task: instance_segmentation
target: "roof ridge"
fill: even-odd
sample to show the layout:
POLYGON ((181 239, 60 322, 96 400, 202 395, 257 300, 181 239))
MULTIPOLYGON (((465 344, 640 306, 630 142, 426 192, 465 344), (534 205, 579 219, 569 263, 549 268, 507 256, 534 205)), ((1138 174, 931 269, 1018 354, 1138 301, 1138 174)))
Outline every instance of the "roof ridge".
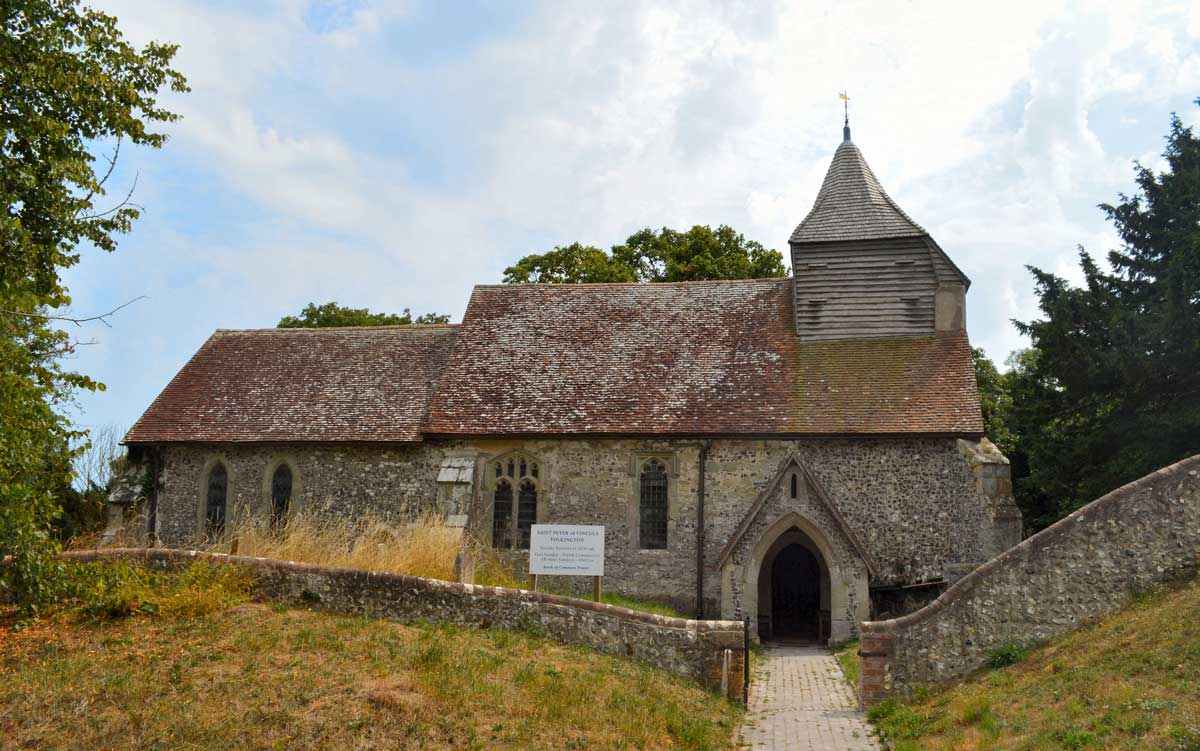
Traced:
POLYGON ((461 326, 461 323, 442 323, 438 324, 401 324, 358 326, 302 327, 272 327, 250 328, 216 328, 213 333, 263 333, 326 332, 376 330, 410 330, 414 331, 455 329, 461 326))

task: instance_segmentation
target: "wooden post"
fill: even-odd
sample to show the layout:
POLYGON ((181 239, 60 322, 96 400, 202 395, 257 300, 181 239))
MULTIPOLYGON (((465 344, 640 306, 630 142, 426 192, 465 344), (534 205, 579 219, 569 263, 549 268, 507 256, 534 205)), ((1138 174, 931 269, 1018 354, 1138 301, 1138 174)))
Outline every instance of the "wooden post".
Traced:
POLYGON ((538 574, 530 574, 531 586, 531 591, 536 592, 538 587, 538 574))
POLYGON ((597 603, 601 602, 601 576, 593 576, 593 600, 597 603))

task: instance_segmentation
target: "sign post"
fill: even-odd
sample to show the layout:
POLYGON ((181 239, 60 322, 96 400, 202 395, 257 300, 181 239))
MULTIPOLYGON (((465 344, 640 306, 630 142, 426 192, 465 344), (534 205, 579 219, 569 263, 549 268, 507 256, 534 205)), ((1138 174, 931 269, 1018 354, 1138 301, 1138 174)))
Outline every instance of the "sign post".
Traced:
POLYGON ((599 525, 549 525, 535 524, 531 526, 529 569, 535 590, 540 575, 593 576, 593 597, 596 602, 600 601, 601 581, 604 571, 604 527, 599 525))

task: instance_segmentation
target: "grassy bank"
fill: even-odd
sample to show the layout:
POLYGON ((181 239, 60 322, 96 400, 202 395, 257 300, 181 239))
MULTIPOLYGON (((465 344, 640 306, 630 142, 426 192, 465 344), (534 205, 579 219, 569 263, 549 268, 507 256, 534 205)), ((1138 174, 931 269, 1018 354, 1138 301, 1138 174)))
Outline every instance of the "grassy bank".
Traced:
POLYGON ((51 618, 18 631, 10 613, 0 616, 0 749, 75 748, 167 748, 226 749, 317 748, 728 749, 738 710, 693 683, 634 663, 549 643, 536 634, 437 626, 414 626, 247 603, 245 579, 235 571, 198 566, 175 576, 153 574, 128 566, 78 566, 72 578, 79 583, 69 601, 51 618))
POLYGON ((1142 597, 1120 613, 1027 654, 1015 649, 994 656, 998 663, 1019 660, 1017 664, 984 672, 954 686, 933 692, 917 690, 913 698, 900 702, 888 701, 872 709, 869 716, 897 751, 968 749, 1020 750, 1132 749, 1151 751, 1200 751, 1200 582, 1142 597))
MULTIPOLYGON (((241 521, 231 528, 222 541, 208 547, 213 552, 232 553, 236 540, 236 552, 242 555, 403 574, 443 580, 455 580, 455 561, 460 549, 461 529, 446 527, 440 517, 429 515, 398 523, 367 514, 353 523, 312 514, 296 513, 278 528, 271 528, 260 518, 247 514, 240 514, 241 521)), ((473 539, 464 544, 475 561, 475 582, 483 585, 526 589, 530 585, 527 577, 517 575, 493 549, 473 539)), ((674 617, 691 617, 665 604, 632 598, 613 592, 603 592, 601 601, 617 606, 674 617)), ((569 592, 551 587, 547 590, 565 594, 569 592)))

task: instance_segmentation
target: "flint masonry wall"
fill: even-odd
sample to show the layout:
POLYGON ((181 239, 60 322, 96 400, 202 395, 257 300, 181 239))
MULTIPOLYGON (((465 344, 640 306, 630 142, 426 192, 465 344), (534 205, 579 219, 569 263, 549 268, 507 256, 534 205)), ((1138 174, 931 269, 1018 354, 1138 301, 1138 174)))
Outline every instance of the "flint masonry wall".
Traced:
POLYGON ((741 700, 744 638, 741 623, 734 621, 700 621, 672 618, 543 593, 454 583, 409 576, 246 557, 160 549, 119 549, 68 553, 64 557, 80 562, 135 558, 154 566, 177 567, 196 561, 243 566, 254 574, 258 599, 409 622, 422 620, 487 628, 536 629, 558 643, 584 646, 609 655, 635 659, 666 671, 698 680, 711 689, 720 689, 725 650, 731 650, 727 697, 741 700))
MULTIPOLYGON (((296 507, 355 518, 368 511, 395 517, 436 506, 438 468, 447 457, 472 456, 478 461, 473 514, 476 531, 490 534, 493 481, 487 462, 517 450, 540 463, 538 521, 545 523, 598 524, 606 525, 606 588, 639 598, 668 602, 684 612, 695 613, 696 527, 700 441, 624 438, 548 439, 433 441, 408 446, 266 445, 167 446, 164 450, 158 517, 159 536, 165 546, 193 546, 198 539, 207 470, 219 458, 229 470, 229 506, 267 514, 270 476, 277 462, 287 459, 294 469, 296 507), (664 550, 640 550, 637 540, 638 466, 652 456, 668 467, 668 547, 664 550)), ((990 504, 955 438, 855 438, 788 440, 728 439, 713 439, 706 461, 705 616, 721 613, 721 573, 717 567, 720 551, 785 457, 795 451, 816 476, 880 567, 875 584, 904 584, 938 579, 958 566, 968 568, 985 559, 984 540, 990 524, 990 504)), ((526 570, 525 553, 510 554, 515 569, 526 570)), ((588 582, 548 582, 558 587, 588 582)))
POLYGON ((942 681, 964 675, 982 666, 990 650, 1009 644, 1031 645, 1075 629, 1090 620, 1118 609, 1131 595, 1195 571, 1200 550, 1200 454, 1153 473, 1104 496, 974 570, 923 609, 897 619, 862 623, 860 696, 868 706, 894 690, 902 692, 917 684, 942 681))
POLYGON ((228 469, 228 516, 247 512, 264 516, 270 511, 270 477, 278 463, 285 461, 293 468, 293 507, 336 517, 357 518, 368 512, 391 518, 434 507, 436 495, 436 480, 443 455, 455 446, 423 443, 410 445, 270 444, 171 445, 164 447, 157 514, 159 538, 164 545, 178 547, 194 545, 199 540, 208 472, 217 459, 228 469))

